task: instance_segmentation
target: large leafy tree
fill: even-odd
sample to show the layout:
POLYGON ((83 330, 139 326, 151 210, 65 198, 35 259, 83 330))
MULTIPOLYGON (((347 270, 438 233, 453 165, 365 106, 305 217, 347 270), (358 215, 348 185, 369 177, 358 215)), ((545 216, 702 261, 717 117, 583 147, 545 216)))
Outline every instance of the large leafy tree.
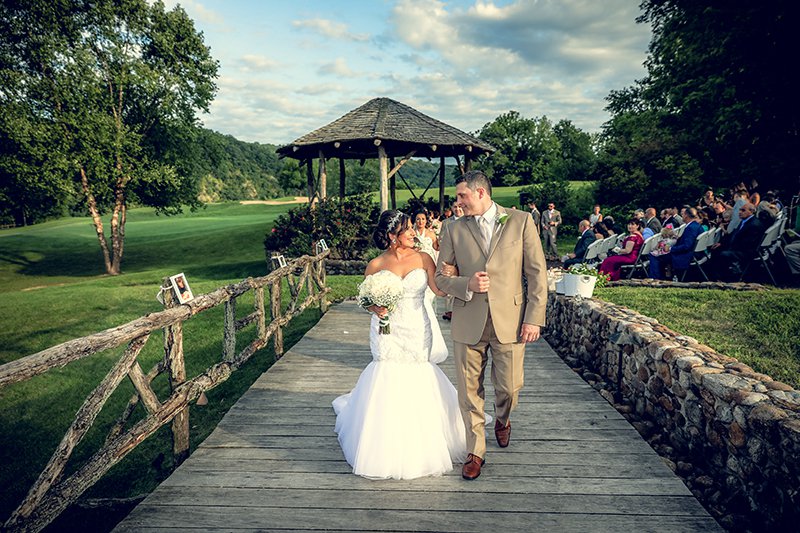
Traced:
MULTIPOLYGON (((786 53, 797 48, 798 11, 793 1, 756 2, 751 0, 714 1, 710 0, 642 0, 640 21, 652 25, 653 35, 646 64, 648 74, 632 87, 610 93, 608 109, 614 117, 604 128, 605 147, 610 151, 602 156, 606 191, 613 189, 624 191, 626 186, 616 187, 613 175, 628 181, 629 189, 637 187, 653 196, 657 193, 649 187, 665 179, 678 182, 685 192, 707 186, 724 188, 740 181, 758 181, 761 190, 774 189, 795 193, 800 185, 799 108, 796 103, 795 86, 787 72, 786 53), (630 182, 635 174, 642 178, 636 185, 630 182), (649 154, 645 161, 636 161, 643 153, 649 154)), ((649 195, 644 193, 637 195, 631 192, 627 199, 641 200, 649 195)))
POLYGON ((198 111, 207 110, 214 93, 218 65, 185 11, 178 7, 167 12, 162 2, 149 3, 145 0, 32 0, 24 2, 1 2, 0 7, 0 133, 3 144, 0 154, 0 172, 4 194, 22 204, 47 198, 56 204, 62 197, 80 195, 92 218, 108 274, 119 274, 123 255, 127 204, 134 201, 168 214, 197 203, 196 183, 188 176, 198 111), (110 211, 110 236, 106 236, 102 215, 110 211))
POLYGON ((561 146, 550 121, 546 116, 539 118, 525 118, 515 111, 509 111, 487 124, 478 132, 478 136, 497 148, 497 152, 478 165, 491 179, 495 186, 507 186, 542 182, 547 179, 552 179, 557 171, 554 166, 560 159, 561 146))

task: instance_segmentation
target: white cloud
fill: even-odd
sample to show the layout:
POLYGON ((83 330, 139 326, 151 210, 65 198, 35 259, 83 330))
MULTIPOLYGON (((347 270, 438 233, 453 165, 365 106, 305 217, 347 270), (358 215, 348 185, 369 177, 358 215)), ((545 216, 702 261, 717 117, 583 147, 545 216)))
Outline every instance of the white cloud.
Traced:
POLYGON ((317 18, 316 19, 298 20, 293 22, 292 25, 297 28, 309 29, 326 37, 340 40, 362 42, 369 40, 369 34, 357 34, 349 32, 346 25, 342 23, 325 19, 317 18))
POLYGON ((241 60, 246 70, 254 69, 259 70, 270 70, 280 66, 279 62, 267 57, 259 55, 248 54, 241 57, 241 60))
POLYGON ((318 71, 321 74, 327 74, 347 78, 351 78, 359 75, 351 69, 344 58, 338 56, 332 63, 328 63, 320 67, 318 71))

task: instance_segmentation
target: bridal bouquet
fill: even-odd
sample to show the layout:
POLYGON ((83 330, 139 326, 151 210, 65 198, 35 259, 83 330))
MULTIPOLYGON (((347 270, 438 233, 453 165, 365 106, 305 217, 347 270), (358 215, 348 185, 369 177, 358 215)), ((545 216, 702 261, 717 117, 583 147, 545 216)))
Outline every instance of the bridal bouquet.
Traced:
MULTIPOLYGON (((383 270, 367 276, 359 286, 359 292, 358 297, 359 305, 366 309, 373 305, 387 308, 390 314, 395 309, 398 302, 403 298, 404 292, 402 280, 399 276, 387 270, 383 270)), ((390 327, 388 316, 379 319, 379 333, 384 334, 390 334, 390 327)))

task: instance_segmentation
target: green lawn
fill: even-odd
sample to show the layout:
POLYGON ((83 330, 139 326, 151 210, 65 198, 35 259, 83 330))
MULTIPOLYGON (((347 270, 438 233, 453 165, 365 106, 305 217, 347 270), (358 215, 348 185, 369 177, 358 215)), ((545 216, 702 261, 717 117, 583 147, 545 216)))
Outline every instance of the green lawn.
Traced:
POLYGON ((655 319, 674 330, 690 336, 724 354, 734 357, 757 370, 800 389, 800 290, 728 291, 685 289, 656 289, 621 287, 597 289, 596 296, 607 301, 623 305, 655 319))

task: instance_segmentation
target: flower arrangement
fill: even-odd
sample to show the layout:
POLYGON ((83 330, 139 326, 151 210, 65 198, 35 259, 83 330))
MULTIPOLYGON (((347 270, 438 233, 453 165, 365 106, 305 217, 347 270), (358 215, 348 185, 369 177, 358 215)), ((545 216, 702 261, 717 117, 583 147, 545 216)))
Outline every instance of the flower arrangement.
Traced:
POLYGON ((609 280, 610 282, 610 276, 604 272, 599 271, 596 267, 584 263, 583 263, 570 266, 567 273, 578 275, 595 276, 597 279, 594 287, 604 287, 609 280))
MULTIPOLYGON (((374 305, 386 308, 390 314, 395 309, 398 302, 403 298, 404 292, 402 280, 399 276, 388 270, 382 270, 376 273, 366 276, 364 280, 359 286, 358 300, 360 306, 366 309, 374 305)), ((379 317, 379 334, 387 334, 391 333, 389 321, 389 313, 384 317, 379 317)))

